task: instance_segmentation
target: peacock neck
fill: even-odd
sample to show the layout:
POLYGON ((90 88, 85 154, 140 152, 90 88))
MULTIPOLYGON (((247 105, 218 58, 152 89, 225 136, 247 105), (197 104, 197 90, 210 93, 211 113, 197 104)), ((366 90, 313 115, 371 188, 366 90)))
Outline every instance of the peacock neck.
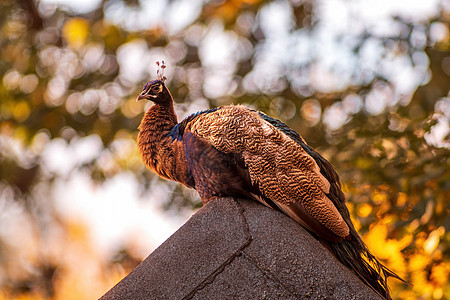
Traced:
POLYGON ((171 139, 168 133, 177 123, 177 118, 174 111, 173 102, 170 103, 153 105, 145 114, 139 127, 138 143, 138 147, 141 153, 143 159, 147 166, 161 176, 170 179, 173 177, 174 169, 173 164, 166 160, 167 157, 173 157, 173 150, 171 146, 171 139))
POLYGON ((149 130, 155 133, 165 133, 173 128, 177 123, 177 117, 175 113, 173 103, 168 104, 156 104, 151 107, 145 114, 139 127, 140 132, 149 130))

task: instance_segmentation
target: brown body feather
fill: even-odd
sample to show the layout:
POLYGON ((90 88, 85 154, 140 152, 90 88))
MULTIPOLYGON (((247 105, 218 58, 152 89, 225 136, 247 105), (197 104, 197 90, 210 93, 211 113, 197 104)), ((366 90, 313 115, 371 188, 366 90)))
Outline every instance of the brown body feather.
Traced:
POLYGON ((179 182, 196 189, 204 203, 217 196, 234 196, 252 198, 285 213, 316 235, 342 263, 352 270, 364 282, 382 296, 390 298, 386 281, 388 275, 401 279, 381 264, 369 252, 354 228, 345 204, 345 198, 340 188, 339 178, 330 163, 308 146, 301 137, 279 121, 266 116, 243 106, 228 106, 193 115, 178 124, 173 105, 173 99, 162 81, 157 80, 147 84, 138 99, 149 99, 156 103, 146 113, 139 127, 138 146, 144 161, 149 168, 162 177, 179 182), (376 267, 371 266, 367 260, 376 267))
POLYGON ((261 194, 273 201, 281 210, 308 228, 313 229, 303 219, 305 212, 319 222, 315 227, 323 226, 318 231, 318 235, 336 242, 340 241, 349 235, 349 228, 331 201, 326 195, 330 188, 330 183, 321 173, 317 164, 312 157, 307 154, 305 150, 282 132, 269 123, 261 119, 257 113, 243 106, 229 106, 210 113, 200 115, 195 121, 188 124, 186 130, 195 133, 196 137, 206 141, 217 150, 224 153, 241 153, 250 176, 251 182, 259 186, 261 194))

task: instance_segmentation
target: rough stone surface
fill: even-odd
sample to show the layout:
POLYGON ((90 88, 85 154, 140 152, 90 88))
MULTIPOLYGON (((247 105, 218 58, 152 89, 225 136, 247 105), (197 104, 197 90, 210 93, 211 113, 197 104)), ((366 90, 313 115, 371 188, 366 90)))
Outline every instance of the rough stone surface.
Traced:
POLYGON ((195 214, 176 232, 128 275, 101 298, 102 300, 117 299, 381 299, 378 295, 358 279, 354 274, 335 259, 330 252, 297 223, 283 214, 252 201, 244 199, 218 198, 208 203, 195 214))

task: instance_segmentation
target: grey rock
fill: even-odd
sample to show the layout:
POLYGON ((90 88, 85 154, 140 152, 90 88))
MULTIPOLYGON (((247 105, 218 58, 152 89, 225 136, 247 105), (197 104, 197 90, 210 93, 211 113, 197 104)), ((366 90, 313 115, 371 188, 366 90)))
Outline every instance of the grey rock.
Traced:
POLYGON ((196 213, 177 231, 129 274, 102 297, 101 300, 118 299, 381 299, 374 291, 363 283, 349 270, 338 261, 326 248, 296 222, 279 212, 250 200, 226 198, 218 198, 209 202, 196 213))

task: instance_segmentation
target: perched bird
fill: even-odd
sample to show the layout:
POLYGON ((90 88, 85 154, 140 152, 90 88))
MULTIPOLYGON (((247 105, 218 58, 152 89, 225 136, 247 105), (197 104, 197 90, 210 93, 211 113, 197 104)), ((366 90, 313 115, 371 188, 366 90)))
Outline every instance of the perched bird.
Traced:
POLYGON ((139 127, 138 146, 143 159, 148 168, 161 177, 179 182, 191 188, 196 189, 204 203, 215 197, 243 197, 257 200, 268 206, 281 211, 299 223, 319 239, 336 257, 339 261, 351 270, 366 284, 383 297, 390 299, 386 278, 390 276, 403 280, 383 265, 370 253, 352 224, 338 176, 331 164, 305 142, 302 137, 279 120, 272 118, 261 112, 239 105, 224 106, 195 113, 178 123, 174 108, 174 101, 164 82, 165 77, 160 74, 160 78, 147 83, 137 100, 147 99, 155 103, 145 114, 139 127))

